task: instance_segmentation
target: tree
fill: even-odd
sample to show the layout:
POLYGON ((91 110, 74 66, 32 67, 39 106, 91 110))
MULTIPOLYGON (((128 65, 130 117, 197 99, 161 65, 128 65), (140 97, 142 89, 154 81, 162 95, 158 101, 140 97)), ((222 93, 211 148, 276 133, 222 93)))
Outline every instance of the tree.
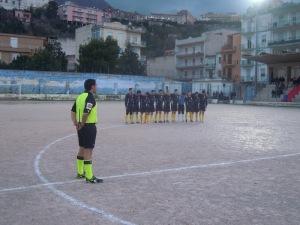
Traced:
POLYGON ((68 62, 65 54, 62 50, 60 43, 59 43, 55 41, 55 42, 52 43, 47 45, 45 49, 39 50, 36 54, 35 53, 31 59, 31 65, 32 69, 36 70, 49 71, 66 71, 68 62))
POLYGON ((145 67, 141 63, 139 60, 138 54, 134 52, 131 45, 129 44, 128 44, 124 52, 121 53, 118 64, 118 71, 120 74, 135 75, 144 75, 145 71, 145 67))
POLYGON ((19 56, 15 59, 12 62, 9 66, 10 69, 25 69, 29 70, 50 71, 66 71, 67 67, 67 62, 68 64, 64 51, 63 53, 59 42, 54 42, 50 44, 49 44, 43 49, 38 50, 32 57, 26 56, 19 56))
POLYGON ((12 11, 5 10, 5 9, 0 7, 0 33, 6 33, 21 34, 25 33, 25 28, 23 24, 18 19, 14 17, 14 15, 12 11))
POLYGON ((116 64, 117 66, 119 52, 120 50, 116 40, 109 37, 105 40, 102 39, 98 40, 95 39, 85 45, 81 45, 79 51, 78 70, 82 72, 91 72, 110 73, 114 73, 116 70, 116 64))
POLYGON ((58 14, 57 15, 58 7, 58 3, 55 1, 50 1, 47 6, 46 11, 46 13, 45 13, 47 17, 47 18, 51 19, 53 18, 57 18, 58 14))
POLYGON ((19 56, 13 60, 11 64, 10 63, 9 68, 13 69, 17 69, 22 70, 31 69, 31 61, 30 57, 25 55, 20 55, 22 56, 19 56))

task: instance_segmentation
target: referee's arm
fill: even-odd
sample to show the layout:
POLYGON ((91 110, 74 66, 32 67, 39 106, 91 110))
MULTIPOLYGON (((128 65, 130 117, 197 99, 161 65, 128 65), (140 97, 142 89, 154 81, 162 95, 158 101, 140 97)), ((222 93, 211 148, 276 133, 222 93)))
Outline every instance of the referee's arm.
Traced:
POLYGON ((75 127, 76 125, 76 128, 78 124, 76 120, 76 101, 73 105, 72 109, 71 110, 71 119, 75 127))

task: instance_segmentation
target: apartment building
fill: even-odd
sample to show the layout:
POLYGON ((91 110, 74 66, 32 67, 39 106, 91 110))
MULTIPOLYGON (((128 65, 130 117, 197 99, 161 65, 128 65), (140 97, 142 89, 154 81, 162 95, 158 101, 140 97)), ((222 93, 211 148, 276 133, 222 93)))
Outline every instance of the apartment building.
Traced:
POLYGON ((226 44, 222 47, 221 51, 222 59, 222 74, 224 79, 237 83, 240 82, 240 69, 241 49, 240 50, 241 42, 241 35, 240 33, 236 33, 234 34, 228 35, 226 44))
POLYGON ((175 22, 179 24, 193 24, 196 20, 191 13, 187 10, 181 10, 175 14, 157 13, 151 13, 151 15, 149 16, 147 16, 147 20, 155 20, 162 21, 175 22))
POLYGON ((176 48, 175 46, 176 60, 177 76, 183 80, 206 79, 213 79, 222 77, 222 70, 220 66, 221 64, 220 53, 223 46, 226 43, 228 35, 235 33, 235 31, 224 29, 203 33, 200 37, 190 38, 182 40, 176 40, 176 48))
POLYGON ((136 28, 131 26, 123 25, 118 22, 113 22, 111 23, 105 22, 101 25, 89 25, 76 29, 75 35, 76 47, 76 59, 80 58, 79 57, 79 51, 80 45, 87 44, 93 39, 105 39, 110 36, 117 41, 121 51, 124 51, 129 43, 132 47, 134 52, 138 54, 138 55, 141 60, 141 49, 147 46, 145 44, 141 39, 142 32, 144 32, 142 28, 136 28))
POLYGON ((176 53, 176 66, 177 76, 180 80, 189 81, 193 81, 193 86, 191 90, 201 92, 199 91, 205 90, 210 95, 221 92, 228 96, 232 90, 232 83, 223 79, 222 68, 222 58, 221 49, 226 43, 228 35, 235 33, 237 31, 223 29, 212 31, 203 33, 200 37, 184 39, 185 40, 176 40, 175 55, 176 53))
POLYGON ((239 22, 241 20, 241 16, 239 14, 235 13, 216 13, 210 12, 205 14, 204 14, 199 17, 199 20, 202 21, 209 21, 226 22, 239 22))
POLYGON ((279 1, 269 1, 268 4, 265 4, 260 7, 249 9, 242 19, 241 53, 242 57, 241 66, 241 82, 268 83, 274 72, 270 70, 266 64, 256 62, 250 60, 242 56, 258 56, 264 54, 276 54, 300 52, 300 3, 283 3, 279 1))
POLYGON ((8 64, 12 62, 15 58, 21 55, 26 55, 30 56, 34 54, 37 50, 42 48, 46 45, 47 41, 47 38, 34 36, 22 35, 8 34, 0 33, 0 61, 4 62, 8 64))
POLYGON ((83 7, 69 1, 64 4, 59 6, 58 10, 58 14, 61 19, 66 21, 69 22, 76 22, 84 24, 95 24, 99 25, 103 23, 104 12, 101 10, 95 8, 83 7))

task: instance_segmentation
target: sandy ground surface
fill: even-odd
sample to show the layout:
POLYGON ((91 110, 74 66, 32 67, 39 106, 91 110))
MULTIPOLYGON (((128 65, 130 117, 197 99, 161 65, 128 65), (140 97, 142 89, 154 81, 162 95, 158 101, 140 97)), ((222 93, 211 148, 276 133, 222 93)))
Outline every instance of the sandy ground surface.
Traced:
POLYGON ((216 225, 220 224, 253 225, 300 225, 300 109, 276 108, 223 105, 209 105, 205 124, 195 123, 191 124, 181 123, 171 124, 123 125, 123 103, 101 103, 97 142, 94 152, 94 171, 96 175, 105 177, 105 184, 91 185, 75 180, 75 158, 77 150, 77 139, 69 118, 71 102, 64 103, 0 102, 0 170, 0 224, 65 225, 97 224, 104 225, 116 224, 139 225, 216 225))

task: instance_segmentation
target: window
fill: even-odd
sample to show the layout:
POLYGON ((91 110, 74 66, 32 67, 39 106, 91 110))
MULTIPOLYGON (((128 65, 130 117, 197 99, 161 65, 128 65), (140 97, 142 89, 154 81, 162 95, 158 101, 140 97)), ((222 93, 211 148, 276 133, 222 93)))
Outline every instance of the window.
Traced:
POLYGON ((232 54, 229 54, 228 57, 228 64, 232 64, 232 54))
POLYGON ((228 68, 227 75, 230 80, 232 76, 232 69, 230 68, 228 68))
POLYGON ((252 70, 248 69, 246 71, 247 80, 251 80, 251 71, 252 70))
POLYGON ((193 47, 193 53, 197 52, 196 51, 195 47, 193 47))
POLYGON ((193 69, 192 73, 193 77, 195 75, 195 71, 193 69))
POLYGON ((221 64, 221 61, 222 57, 220 57, 218 58, 219 64, 221 64))
POLYGON ((265 68, 261 68, 261 77, 265 77, 266 75, 266 69, 265 68))
POLYGON ((195 58, 193 58, 193 65, 195 65, 195 58))
POLYGON ((188 48, 185 48, 185 53, 189 52, 188 51, 188 48))
POLYGON ((185 58, 185 66, 187 66, 188 62, 187 58, 186 60, 185 58))
POLYGON ((261 44, 264 48, 266 45, 266 41, 267 43, 266 36, 267 35, 262 35, 261 40, 261 44))
POLYGON ((18 38, 16 38, 12 37, 11 39, 10 37, 10 47, 13 48, 18 48, 18 38))
POLYGON ((188 75, 188 72, 186 70, 184 73, 185 77, 189 76, 188 75))
POLYGON ((247 48, 250 49, 252 48, 252 43, 250 39, 247 41, 247 48))

